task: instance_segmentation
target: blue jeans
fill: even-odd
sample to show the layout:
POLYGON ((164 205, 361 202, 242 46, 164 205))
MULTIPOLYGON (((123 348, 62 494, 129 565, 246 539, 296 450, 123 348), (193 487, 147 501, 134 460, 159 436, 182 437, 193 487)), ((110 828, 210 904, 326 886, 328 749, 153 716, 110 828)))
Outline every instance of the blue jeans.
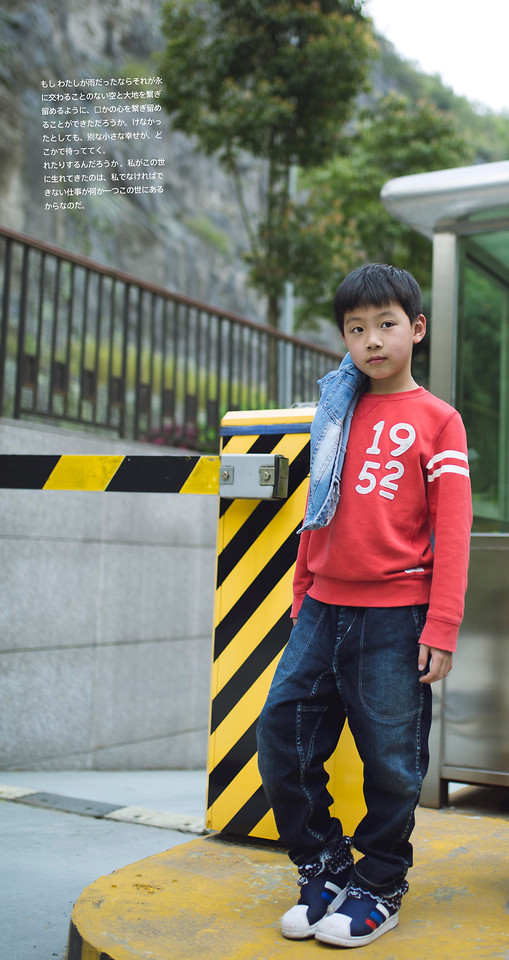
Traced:
POLYGON ((367 810, 353 837, 354 846, 363 856, 355 865, 351 881, 377 894, 389 896, 402 890, 405 876, 412 863, 412 846, 409 840, 414 824, 414 813, 429 760, 428 738, 431 721, 431 690, 429 684, 419 684, 418 641, 426 619, 427 605, 386 608, 360 608, 328 605, 306 597, 276 672, 258 724, 258 758, 264 789, 273 809, 280 837, 297 867, 332 856, 345 844, 341 823, 328 813, 332 801, 323 764, 332 755, 347 717, 364 769, 364 794, 367 810))

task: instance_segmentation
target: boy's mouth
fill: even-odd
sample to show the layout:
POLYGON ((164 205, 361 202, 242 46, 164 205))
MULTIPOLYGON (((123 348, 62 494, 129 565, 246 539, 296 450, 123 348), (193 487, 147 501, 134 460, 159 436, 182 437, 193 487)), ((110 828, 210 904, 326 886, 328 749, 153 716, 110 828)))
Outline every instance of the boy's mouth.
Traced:
POLYGON ((376 364, 384 361, 386 358, 380 355, 375 355, 377 356, 370 357, 367 362, 370 364, 374 363, 376 364))

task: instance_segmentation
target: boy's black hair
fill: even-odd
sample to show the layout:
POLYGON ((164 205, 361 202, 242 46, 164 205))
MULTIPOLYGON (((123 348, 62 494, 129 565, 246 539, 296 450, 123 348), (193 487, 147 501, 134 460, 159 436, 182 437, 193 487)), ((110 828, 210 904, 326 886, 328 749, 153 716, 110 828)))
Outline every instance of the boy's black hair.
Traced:
POLYGON ((369 263, 351 272, 338 287, 334 299, 334 314, 336 322, 342 335, 344 334, 344 313, 353 312, 358 308, 371 306, 384 307, 392 303, 398 303, 413 323, 422 312, 422 299, 420 287, 414 277, 404 269, 381 263, 369 263))

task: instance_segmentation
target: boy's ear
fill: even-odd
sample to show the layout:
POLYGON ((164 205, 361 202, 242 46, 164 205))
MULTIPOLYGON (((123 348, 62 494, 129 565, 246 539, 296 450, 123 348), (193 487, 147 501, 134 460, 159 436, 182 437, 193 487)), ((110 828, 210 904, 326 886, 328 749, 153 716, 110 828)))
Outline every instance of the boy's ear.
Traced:
POLYGON ((424 315, 420 314, 415 321, 413 328, 413 343, 415 344, 420 343, 423 339, 426 333, 426 319, 424 315))

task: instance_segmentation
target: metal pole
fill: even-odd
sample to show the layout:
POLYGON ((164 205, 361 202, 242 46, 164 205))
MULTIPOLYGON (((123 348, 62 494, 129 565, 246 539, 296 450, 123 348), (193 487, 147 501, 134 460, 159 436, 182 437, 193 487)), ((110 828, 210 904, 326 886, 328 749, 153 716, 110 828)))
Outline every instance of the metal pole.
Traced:
MULTIPOLYGON (((294 393, 292 380, 293 358, 293 344, 281 341, 279 351, 279 402, 281 407, 289 407, 292 402, 294 393)), ((281 331, 289 335, 293 335, 294 319, 294 285, 292 281, 286 281, 284 285, 284 294, 281 321, 281 331)), ((289 168, 288 183, 288 196, 290 202, 294 200, 297 192, 297 164, 291 164, 289 168)))

